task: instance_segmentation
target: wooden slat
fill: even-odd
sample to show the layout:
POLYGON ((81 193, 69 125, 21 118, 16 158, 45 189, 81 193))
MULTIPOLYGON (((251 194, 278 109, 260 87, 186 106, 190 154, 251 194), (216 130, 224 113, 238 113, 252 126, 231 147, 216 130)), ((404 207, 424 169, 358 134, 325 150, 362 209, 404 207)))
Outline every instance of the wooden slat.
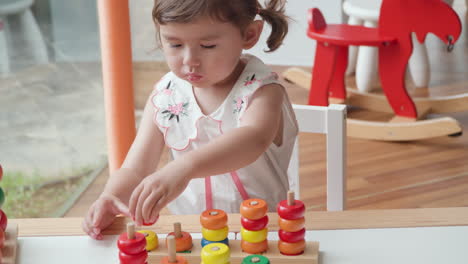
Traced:
MULTIPOLYGON (((468 225, 468 207, 457 207, 455 208, 431 208, 409 209, 381 210, 362 210, 330 212, 319 211, 305 213, 307 230, 346 229, 379 228, 404 227, 452 226, 463 225, 468 225)), ((19 224, 19 236, 49 236, 72 235, 84 235, 81 226, 82 218, 44 218, 40 219, 11 219, 10 222, 19 224)), ((160 217, 157 224, 153 226, 144 228, 160 233, 167 233, 173 231, 173 222, 180 222, 186 232, 200 232, 199 215, 166 215, 160 217)), ((118 218, 105 232, 105 234, 119 234, 124 232, 127 218, 118 218)), ((231 232, 238 232, 240 229, 240 214, 230 214, 228 221, 229 228, 231 232)), ((277 214, 273 213, 269 213, 269 230, 278 230, 277 219, 277 214)))

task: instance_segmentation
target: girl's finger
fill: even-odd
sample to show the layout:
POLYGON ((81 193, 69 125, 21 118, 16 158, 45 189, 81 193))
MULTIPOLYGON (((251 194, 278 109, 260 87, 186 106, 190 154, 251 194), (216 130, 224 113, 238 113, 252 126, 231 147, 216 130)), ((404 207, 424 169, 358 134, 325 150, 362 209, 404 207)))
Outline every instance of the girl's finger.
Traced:
MULTIPOLYGON (((165 196, 162 196, 155 204, 152 210, 152 214, 157 216, 155 217, 160 217, 159 216, 159 212, 166 206, 167 202, 167 200, 165 196)), ((156 218, 155 222, 158 219, 156 218)))
POLYGON ((140 193, 141 193, 142 189, 144 186, 140 183, 134 190, 131 195, 129 202, 129 211, 131 215, 134 219, 135 221, 136 207, 140 193))
POLYGON ((103 214, 103 210, 104 212, 105 208, 103 208, 103 204, 100 202, 96 204, 92 213, 93 215, 93 225, 94 227, 98 227, 100 224, 102 220, 103 214))
POLYGON ((142 206, 142 212, 143 220, 147 223, 152 223, 150 220, 152 211, 155 205, 159 199, 159 192, 155 191, 153 191, 147 198, 144 202, 142 206))
POLYGON ((139 195, 136 207, 135 218, 136 223, 141 226, 141 225, 145 224, 143 222, 142 207, 147 198, 151 193, 151 188, 144 188, 140 195, 139 195))
POLYGON ((92 226, 94 214, 94 210, 95 204, 93 203, 89 209, 84 219, 84 221, 88 226, 92 226))
POLYGON ((156 205, 157 207, 158 202, 155 202, 152 209, 151 208, 150 220, 149 220, 151 224, 152 224, 156 223, 159 218, 159 211, 156 210, 156 205))
POLYGON ((124 203, 119 200, 115 199, 114 201, 113 199, 112 213, 115 214, 113 215, 122 214, 129 217, 131 216, 130 213, 129 209, 124 203))
POLYGON ((89 218, 85 218, 83 222, 82 223, 82 227, 84 232, 94 239, 98 239, 98 234, 96 234, 93 230, 92 223, 88 221, 90 220, 89 218))

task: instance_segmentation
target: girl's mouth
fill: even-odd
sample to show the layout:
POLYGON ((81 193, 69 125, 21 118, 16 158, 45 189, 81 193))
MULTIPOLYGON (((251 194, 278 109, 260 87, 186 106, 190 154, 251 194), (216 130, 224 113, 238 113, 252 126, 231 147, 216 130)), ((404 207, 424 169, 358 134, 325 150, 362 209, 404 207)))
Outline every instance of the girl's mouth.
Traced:
POLYGON ((203 77, 202 75, 194 74, 187 74, 186 77, 188 81, 195 82, 200 81, 203 77))

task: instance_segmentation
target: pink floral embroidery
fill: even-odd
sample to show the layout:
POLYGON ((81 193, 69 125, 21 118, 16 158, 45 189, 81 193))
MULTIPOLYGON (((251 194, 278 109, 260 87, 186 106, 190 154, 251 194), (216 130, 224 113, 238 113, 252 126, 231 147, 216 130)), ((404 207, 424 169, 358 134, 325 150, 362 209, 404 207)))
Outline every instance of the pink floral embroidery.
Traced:
POLYGON ((250 85, 256 81, 258 80, 255 78, 255 74, 254 74, 250 77, 251 76, 247 76, 246 81, 244 81, 244 86, 246 86, 250 85))
POLYGON ((186 110, 189 103, 187 102, 185 103, 181 102, 174 105, 169 105, 166 110, 162 111, 161 113, 165 115, 166 119, 168 117, 169 121, 170 120, 175 117, 176 117, 178 123, 180 120, 180 116, 183 115, 187 115, 186 110))
POLYGON ((169 81, 169 82, 166 87, 167 88, 163 89, 163 92, 164 94, 169 96, 172 95, 173 91, 171 88, 171 85, 172 81, 169 81))
POLYGON ((237 113, 241 112, 243 106, 245 102, 246 97, 244 96, 245 97, 240 97, 235 100, 233 100, 234 106, 234 108, 233 113, 237 113))

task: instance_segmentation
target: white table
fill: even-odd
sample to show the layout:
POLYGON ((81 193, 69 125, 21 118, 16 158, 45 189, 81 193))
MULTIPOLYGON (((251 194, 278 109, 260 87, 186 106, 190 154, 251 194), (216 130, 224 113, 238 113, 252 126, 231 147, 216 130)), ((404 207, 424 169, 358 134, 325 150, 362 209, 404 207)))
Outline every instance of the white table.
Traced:
MULTIPOLYGON (((445 209, 417 209, 395 210, 329 212, 313 212, 307 214, 307 240, 320 241, 320 250, 319 263, 327 264, 352 263, 366 264, 385 263, 413 263, 436 264, 444 263, 457 264, 468 263, 468 208, 447 208, 445 209)), ((124 225, 123 221, 116 222, 107 232, 104 241, 95 241, 83 234, 79 226, 81 219, 77 218, 69 219, 24 219, 16 220, 20 230, 18 264, 46 263, 50 264, 75 263, 118 263, 116 243, 117 236, 123 229, 124 225)), ((171 230, 173 221, 181 221, 185 231, 196 231, 199 227, 198 216, 169 216, 161 218, 161 221, 153 228, 161 238, 171 230)), ((230 214, 230 230, 239 230, 240 225, 233 221, 239 217, 230 214)), ((276 230, 276 215, 270 215, 270 229, 276 230)), ((277 239, 276 233, 270 233, 270 239, 277 239)), ((195 239, 200 234, 193 234, 195 239)))

